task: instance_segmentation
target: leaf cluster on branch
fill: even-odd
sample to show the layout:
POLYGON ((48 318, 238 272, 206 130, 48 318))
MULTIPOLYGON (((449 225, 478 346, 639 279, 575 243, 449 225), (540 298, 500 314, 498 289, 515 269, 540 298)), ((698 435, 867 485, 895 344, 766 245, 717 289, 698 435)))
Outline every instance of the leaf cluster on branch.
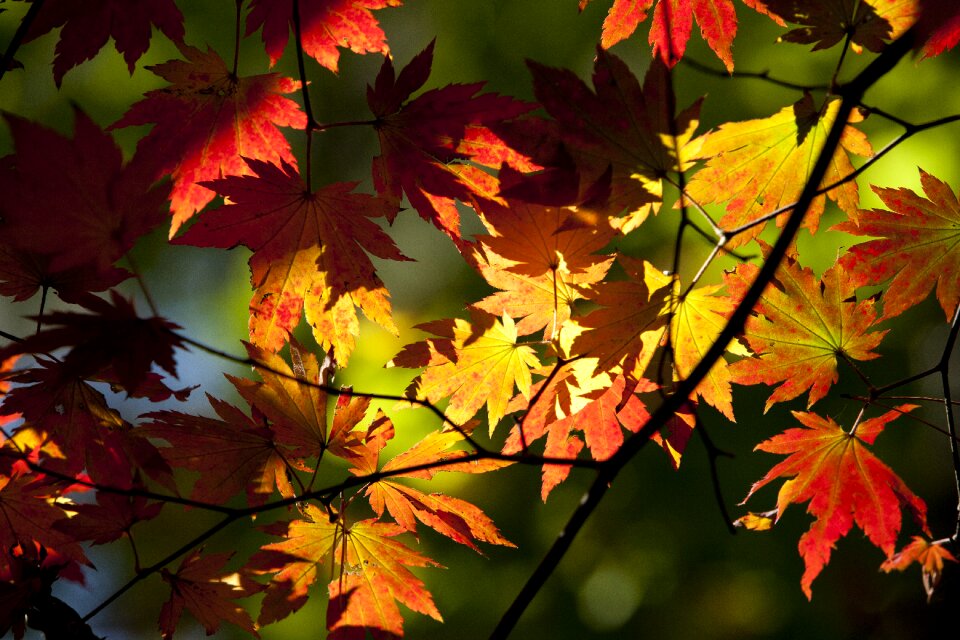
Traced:
POLYGON ((947 52, 960 38, 960 10, 946 1, 743 0, 782 28, 781 40, 837 51, 834 75, 770 115, 701 129, 703 98, 678 106, 675 89, 694 22, 730 77, 768 76, 735 70, 732 48, 742 9, 731 0, 614 0, 602 28, 589 82, 570 70, 528 61, 535 103, 487 91, 481 82, 428 88, 435 52, 432 42, 405 64, 394 62, 379 15, 402 0, 238 0, 215 5, 237 36, 232 52, 194 41, 175 0, 33 0, 22 4, 0 67, 0 87, 14 74, 50 74, 16 60, 32 41, 57 30, 52 76, 57 87, 112 40, 132 74, 156 37, 171 40, 180 58, 145 67, 162 81, 104 129, 76 104, 70 134, 55 131, 24 113, 3 113, 13 152, 0 159, 0 294, 32 309, 37 332, 21 337, 4 330, 0 358, 0 633, 39 629, 49 638, 96 638, 96 615, 146 578, 163 580, 171 595, 158 611, 160 636, 173 638, 186 610, 211 634, 226 621, 251 635, 325 597, 329 638, 397 638, 404 634, 402 608, 442 621, 423 568, 442 566, 415 546, 426 528, 482 554, 485 545, 515 546, 482 509, 464 498, 424 489, 440 472, 479 475, 517 464, 540 468, 543 501, 578 467, 593 473, 593 484, 545 557, 494 629, 492 637, 507 636, 621 472, 651 440, 677 469, 693 436, 705 443, 724 515, 705 412, 743 420, 733 385, 772 387, 764 407, 805 398, 798 423, 755 446, 783 457, 746 494, 783 479, 774 509, 727 519, 731 527, 770 530, 791 504, 804 504, 813 521, 799 541, 806 597, 840 539, 857 527, 881 553, 885 572, 918 564, 930 599, 958 549, 960 530, 936 531, 924 501, 871 446, 892 421, 938 430, 960 488, 960 463, 949 367, 960 326, 960 204, 950 183, 920 169, 922 190, 872 186, 886 208, 864 210, 857 178, 909 137, 959 121, 958 113, 915 123, 865 102, 865 93, 905 57, 923 61, 947 52), (365 337, 361 317, 399 334, 383 264, 407 261, 390 230, 406 207, 438 228, 489 288, 481 297, 460 297, 465 313, 417 325, 427 335, 381 361, 417 372, 402 396, 340 383, 365 337), (250 304, 245 355, 231 355, 202 343, 162 315, 130 253, 144 237, 162 226, 172 245, 249 250, 250 304), (933 367, 892 378, 862 365, 883 355, 894 320, 933 294, 951 326, 933 367), (346 122, 320 122, 310 78, 337 71, 343 51, 385 56, 365 92, 368 112, 346 122), (134 575, 83 617, 50 591, 58 580, 80 581, 92 568, 89 545, 128 543, 134 575), (253 368, 250 377, 227 376, 244 406, 210 395, 205 416, 174 408, 197 391, 178 382, 177 355, 188 349, 253 368), (316 139, 335 127, 375 135, 380 150, 353 181, 321 184, 316 139), (206 510, 221 520, 155 558, 142 550, 161 511, 206 510), (826 213, 844 219, 830 228, 852 238, 819 275, 795 242, 801 227, 816 239, 826 213), (394 454, 392 408, 411 404, 441 420, 437 428, 397 439, 415 444, 394 454), (669 263, 627 249, 655 217, 674 225, 669 263), (608 48, 632 35, 649 16, 650 64, 640 75, 608 48), (843 377, 862 385, 843 424, 815 410, 843 377), (205 542, 246 522, 259 541, 254 552, 208 553, 205 542), (902 127, 903 133, 878 150, 861 124, 868 115, 902 127), (260 33, 266 61, 241 60, 241 40, 260 33), (936 377, 942 394, 905 398, 911 383, 936 377), (144 127, 128 160, 114 136, 130 127, 144 127), (121 410, 120 394, 158 405, 134 417, 121 410), (919 401, 943 408, 941 419, 916 418, 919 401), (289 56, 300 77, 270 70, 289 56), (464 215, 478 218, 483 231, 465 234, 464 215), (865 56, 859 71, 851 72, 848 51, 865 56), (50 291, 63 303, 54 312, 46 308, 50 291))

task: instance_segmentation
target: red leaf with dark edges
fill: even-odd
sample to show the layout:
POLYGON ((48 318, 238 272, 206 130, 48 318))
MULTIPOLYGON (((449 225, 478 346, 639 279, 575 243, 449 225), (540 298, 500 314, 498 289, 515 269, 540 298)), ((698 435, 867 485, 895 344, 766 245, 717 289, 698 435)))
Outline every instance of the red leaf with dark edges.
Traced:
MULTIPOLYGON (((106 543, 130 535, 130 531, 134 524, 152 519, 158 515, 164 503, 160 502, 148 503, 146 497, 123 495, 112 493, 98 492, 96 504, 87 503, 72 505, 69 510, 75 513, 69 519, 56 522, 54 526, 57 530, 67 534, 77 541, 89 541, 94 545, 106 543)), ((135 489, 144 489, 141 485, 135 489)))
POLYGON ((62 376, 81 378, 93 377, 107 369, 121 386, 131 394, 136 394, 141 385, 147 380, 154 363, 175 377, 176 366, 173 356, 174 347, 185 348, 182 340, 174 333, 178 326, 160 317, 142 318, 138 317, 132 304, 113 290, 110 302, 91 295, 86 296, 81 306, 94 313, 54 312, 43 317, 48 328, 21 341, 0 349, 0 360, 17 353, 48 353, 66 346, 72 348, 63 359, 62 376))
POLYGON ((152 186, 154 178, 133 162, 124 166, 120 147, 83 112, 75 110, 74 133, 70 138, 22 118, 5 113, 17 153, 0 168, 0 217, 3 221, 0 234, 5 244, 3 263, 13 263, 15 293, 21 297, 29 292, 31 285, 57 285, 56 275, 72 274, 73 278, 85 273, 93 276, 88 288, 75 282, 72 301, 80 301, 78 288, 97 289, 109 282, 122 280, 125 273, 112 266, 131 249, 138 239, 159 225, 165 218, 163 189, 152 186))
MULTIPOLYGON (((402 0, 302 0, 299 5, 303 51, 325 68, 337 73, 340 53, 338 47, 346 48, 358 54, 379 53, 389 56, 389 50, 384 33, 372 11, 389 7, 400 6, 402 0)), ((246 22, 246 34, 250 35, 263 26, 262 38, 272 66, 280 59, 286 47, 293 24, 293 0, 252 0, 246 22)))
POLYGON ((305 312, 317 342, 326 349, 332 346, 338 362, 346 365, 360 329, 355 307, 360 307, 368 318, 396 334, 388 293, 367 253, 383 259, 408 260, 373 219, 392 216, 395 208, 377 197, 352 192, 357 183, 338 183, 309 192, 294 167, 284 162, 281 167, 257 160, 247 159, 254 177, 230 177, 205 184, 228 198, 230 203, 207 214, 177 241, 198 246, 229 248, 242 244, 254 252, 249 261, 252 286, 256 289, 250 308, 250 334, 252 343, 268 351, 280 351, 305 312))
POLYGON ((63 363, 40 358, 37 367, 17 372, 9 379, 16 384, 0 407, 0 414, 19 413, 25 421, 17 430, 16 438, 29 438, 36 458, 46 467, 63 474, 74 475, 85 469, 91 479, 123 490, 132 486, 136 471, 141 471, 172 491, 177 491, 171 470, 155 447, 146 439, 136 436, 130 425, 108 405, 104 396, 86 381, 67 374, 63 363))
POLYGON ((456 242, 460 242, 460 223, 454 200, 469 201, 471 193, 488 199, 497 197, 498 184, 495 178, 478 167, 465 164, 472 149, 482 154, 481 160, 489 160, 489 152, 460 143, 467 137, 468 128, 503 122, 530 110, 533 106, 496 94, 478 94, 484 84, 454 84, 426 92, 411 101, 409 97, 426 83, 432 63, 433 42, 397 74, 390 59, 386 59, 373 86, 368 86, 367 103, 375 116, 382 154, 373 160, 373 180, 377 193, 399 208, 403 193, 420 215, 446 233, 456 242))
POLYGON ((250 170, 243 158, 295 164, 289 143, 277 127, 284 126, 303 128, 306 124, 306 116, 295 102, 281 95, 298 90, 300 83, 273 73, 240 78, 235 76, 217 53, 210 49, 206 52, 186 45, 178 45, 185 60, 173 60, 148 68, 171 85, 147 92, 146 97, 132 106, 112 128, 154 124, 153 130, 138 143, 137 158, 149 167, 160 167, 152 177, 171 174, 174 185, 170 195, 173 220, 170 233, 171 238, 183 223, 209 203, 215 196, 213 190, 198 183, 223 177, 249 174, 250 170))
POLYGON ((117 50, 122 54, 132 75, 137 60, 148 50, 153 26, 175 42, 182 42, 184 34, 183 17, 173 0, 86 0, 82 3, 71 0, 47 0, 23 41, 28 42, 58 27, 62 27, 56 47, 56 55, 53 65, 55 83, 59 86, 65 73, 77 65, 95 56, 112 36, 117 50))
POLYGON ((642 84, 621 59, 602 49, 598 49, 592 77, 592 89, 571 71, 528 62, 533 77, 535 95, 556 122, 554 127, 538 118, 521 119, 515 127, 493 127, 509 143, 544 167, 561 160, 566 154, 575 164, 580 184, 578 194, 584 194, 609 176, 610 192, 604 210, 613 216, 628 213, 624 220, 612 219, 611 223, 626 232, 640 224, 650 213, 658 210, 662 200, 662 179, 667 173, 687 168, 700 143, 691 139, 699 121, 699 100, 676 116, 670 110, 673 103, 670 72, 658 59, 652 63, 642 84), (556 143, 560 143, 565 153, 557 154, 556 143))

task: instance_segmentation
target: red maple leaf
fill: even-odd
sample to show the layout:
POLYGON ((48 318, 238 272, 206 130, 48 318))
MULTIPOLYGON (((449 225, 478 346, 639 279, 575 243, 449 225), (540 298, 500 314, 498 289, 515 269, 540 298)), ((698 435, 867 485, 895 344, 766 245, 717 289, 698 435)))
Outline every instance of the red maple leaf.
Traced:
POLYGON ((210 48, 205 52, 187 45, 177 45, 186 60, 173 60, 147 68, 172 84, 167 87, 147 92, 146 97, 132 106, 111 128, 155 124, 149 134, 139 141, 136 159, 158 169, 152 178, 171 173, 174 184, 170 195, 173 220, 170 233, 171 238, 183 223, 209 203, 215 196, 214 191, 197 183, 234 175, 246 175, 251 172, 243 158, 295 164, 289 143, 277 126, 306 127, 306 116, 295 102, 282 96, 299 88, 299 82, 273 74, 239 77, 229 70, 222 58, 210 48))
POLYGON ((669 172, 687 168, 699 145, 698 140, 691 140, 699 119, 700 99, 676 116, 670 110, 673 102, 670 72, 658 59, 651 64, 642 84, 621 59, 598 47, 592 78, 593 89, 572 72, 527 61, 533 77, 535 96, 556 122, 535 118, 522 118, 513 126, 495 128, 509 143, 541 165, 550 166, 572 161, 580 185, 577 191, 579 201, 599 183, 609 182, 609 195, 603 209, 613 217, 627 211, 627 219, 610 221, 625 233, 641 223, 649 213, 659 210, 662 199, 662 179, 669 172))
POLYGON ((58 277, 68 276, 66 292, 72 301, 79 301, 81 291, 100 288, 107 283, 122 280, 125 273, 112 265, 127 253, 139 238, 163 222, 163 189, 153 186, 153 177, 133 163, 124 165, 120 147, 82 111, 75 109, 75 124, 72 138, 10 114, 3 115, 9 125, 16 152, 0 171, 0 190, 3 194, 0 210, 2 239, 10 244, 3 249, 9 290, 22 297, 35 284, 58 286, 58 277), (77 283, 75 279, 84 273, 93 276, 89 286, 77 283))
POLYGON ((228 403, 208 395, 207 399, 219 417, 210 418, 169 411, 153 412, 143 415, 151 421, 136 429, 140 436, 163 439, 171 445, 160 450, 165 459, 173 466, 201 472, 190 494, 192 499, 213 504, 223 504, 239 493, 245 493, 249 505, 262 505, 272 494, 275 486, 279 486, 285 495, 294 495, 286 475, 288 467, 282 453, 277 447, 271 430, 248 417, 240 410, 228 403))
POLYGON ((510 119, 530 110, 532 106, 510 98, 491 93, 477 95, 484 83, 454 84, 426 92, 411 101, 410 96, 424 85, 430 73, 434 46, 432 42, 397 74, 389 57, 385 60, 373 86, 368 86, 367 102, 376 119, 375 127, 380 139, 381 154, 373 159, 373 180, 377 193, 399 208, 403 193, 422 217, 432 222, 456 242, 460 241, 460 223, 454 200, 469 201, 471 194, 486 198, 496 198, 497 181, 482 169, 465 163, 475 151, 481 161, 490 162, 493 157, 505 159, 509 156, 503 146, 496 154, 489 148, 498 138, 472 133, 469 140, 485 139, 487 146, 479 147, 474 144, 461 145, 470 129, 510 119))
POLYGON ((806 510, 817 518, 809 530, 800 537, 799 550, 806 566, 800 585, 808 598, 812 597, 811 584, 828 562, 836 541, 848 533, 855 522, 862 530, 869 540, 891 558, 901 525, 901 508, 907 509, 926 533, 926 506, 893 471, 871 453, 865 445, 872 444, 888 423, 904 413, 913 410, 917 405, 903 405, 883 415, 860 422, 853 433, 847 433, 832 420, 813 413, 792 412, 804 427, 790 429, 759 444, 755 449, 790 456, 773 467, 763 478, 752 486, 744 502, 763 486, 780 477, 790 477, 780 489, 777 502, 777 520, 781 517, 790 503, 810 502, 806 510))
MULTIPOLYGON (((338 71, 339 47, 347 48, 358 54, 373 53, 389 54, 386 36, 371 11, 400 5, 403 0, 302 0, 299 5, 303 50, 321 65, 334 72, 338 71)), ((246 22, 246 34, 250 35, 262 26, 262 37, 272 66, 280 59, 287 44, 290 30, 295 27, 293 21, 293 0, 252 0, 246 22)))
POLYGON ((946 548, 946 540, 931 542, 920 536, 913 536, 912 540, 902 550, 891 557, 881 565, 881 570, 888 572, 895 570, 903 571, 914 563, 921 565, 922 573, 922 582, 927 595, 928 603, 932 600, 934 593, 941 579, 944 567, 944 562, 958 562, 957 558, 946 548))
POLYGON ((162 607, 159 620, 159 627, 164 640, 172 639, 185 607, 203 626, 209 636, 218 630, 222 622, 230 622, 254 637, 259 638, 254 623, 245 609, 232 601, 249 595, 257 588, 249 584, 237 584, 232 580, 233 575, 223 575, 222 568, 231 557, 231 553, 200 555, 202 549, 197 549, 186 556, 175 573, 162 568, 161 576, 171 587, 171 597, 162 607))
POLYGON ((95 481, 107 483, 116 488, 130 488, 134 482, 136 471, 141 471, 171 490, 177 490, 171 470, 155 447, 147 440, 137 436, 133 430, 107 402, 104 396, 86 381, 71 374, 64 363, 39 357, 37 367, 17 372, 8 379, 16 385, 9 393, 0 407, 0 414, 16 413, 24 419, 15 437, 29 441, 20 449, 32 449, 31 455, 37 457, 46 467, 63 474, 74 475, 84 470, 95 481))
POLYGON ((56 47, 56 55, 53 65, 55 83, 59 87, 65 72, 84 61, 93 58, 107 42, 111 36, 114 40, 117 51, 122 53, 131 74, 138 59, 147 51, 151 37, 151 27, 155 26, 174 42, 181 43, 184 35, 183 17, 173 0, 87 0, 81 3, 70 0, 47 0, 24 38, 24 42, 28 42, 58 27, 62 27, 56 47))
POLYGON ((304 311, 318 343, 326 349, 333 346, 338 362, 346 365, 360 327, 354 306, 359 306, 367 317, 396 334, 388 293, 367 253, 383 259, 408 260, 372 218, 391 217, 396 209, 385 201, 369 195, 351 193, 357 183, 338 183, 310 192, 294 167, 284 162, 281 167, 257 160, 246 160, 256 176, 230 177, 205 184, 228 198, 230 203, 207 214, 177 241, 198 246, 230 248, 243 244, 254 252, 249 260, 254 297, 250 307, 250 335, 252 343, 269 351, 281 350, 304 311))
POLYGON ((833 229, 860 236, 871 236, 876 239, 852 246, 838 262, 848 270, 855 285, 880 284, 890 280, 882 296, 885 319, 896 316, 923 300, 933 288, 948 321, 954 314, 960 298, 960 280, 955 276, 960 263, 957 241, 960 236, 960 202, 949 184, 920 169, 920 176, 925 198, 906 188, 872 188, 890 210, 861 211, 859 224, 849 221, 836 225, 833 229))
MULTIPOLYGON (((653 12, 653 19, 648 38, 655 56, 659 51, 660 58, 671 68, 682 58, 689 38, 694 17, 700 27, 701 33, 711 48, 724 63, 728 71, 733 72, 732 44, 737 31, 737 19, 732 0, 660 0, 653 12)), ((603 24, 601 43, 604 50, 631 36, 637 28, 647 17, 654 0, 615 0, 603 24)), ((591 0, 580 0, 579 7, 582 12, 591 0)))
POLYGON ((35 541, 41 545, 55 550, 71 562, 90 564, 80 546, 74 538, 53 528, 54 523, 66 519, 66 514, 52 499, 59 493, 57 487, 42 476, 32 475, 17 475, 10 477, 0 475, 0 550, 0 577, 11 570, 11 558, 7 553, 18 545, 35 541))
MULTIPOLYGON (((164 503, 160 502, 147 503, 147 499, 140 496, 121 495, 113 493, 98 492, 96 504, 87 503, 72 505, 69 510, 74 513, 69 519, 56 522, 53 526, 78 541, 89 541, 94 545, 107 543, 123 536, 131 536, 130 531, 134 524, 152 519, 158 515, 164 503)), ((145 488, 141 484, 137 489, 145 488)))
POLYGON ((0 360, 19 353, 47 353, 69 345, 70 350, 64 358, 61 375, 65 378, 86 378, 105 373, 132 395, 137 395, 142 385, 156 384, 150 377, 150 369, 154 363, 175 377, 177 372, 172 350, 185 345, 175 331, 179 327, 161 317, 139 318, 132 304, 115 291, 111 291, 111 301, 107 301, 88 294, 79 305, 93 313, 55 312, 43 317, 48 328, 21 341, 0 349, 0 360))

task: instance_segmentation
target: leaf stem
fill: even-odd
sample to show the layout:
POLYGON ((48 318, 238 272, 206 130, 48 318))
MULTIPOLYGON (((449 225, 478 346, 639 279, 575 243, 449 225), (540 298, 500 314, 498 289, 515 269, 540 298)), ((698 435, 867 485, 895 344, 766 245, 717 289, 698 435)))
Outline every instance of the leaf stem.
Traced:
POLYGON ((308 87, 308 82, 305 65, 305 56, 303 46, 301 13, 300 12, 300 0, 293 0, 292 16, 298 71, 301 84, 301 90, 307 122, 305 130, 306 136, 306 150, 304 180, 308 191, 312 193, 312 144, 313 132, 319 128, 313 112, 308 87))
POLYGON ((242 10, 243 0, 236 0, 235 25, 235 45, 232 72, 232 76, 235 81, 238 77, 239 61, 239 56, 241 41, 241 30, 242 10))

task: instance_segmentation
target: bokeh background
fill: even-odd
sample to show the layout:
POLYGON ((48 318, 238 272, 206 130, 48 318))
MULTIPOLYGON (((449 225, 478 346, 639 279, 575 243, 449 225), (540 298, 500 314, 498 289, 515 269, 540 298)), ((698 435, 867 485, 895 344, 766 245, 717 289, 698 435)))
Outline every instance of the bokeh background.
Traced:
MULTIPOLYGON (((798 588, 803 566, 795 545, 811 521, 800 506, 791 507, 773 532, 729 534, 714 497, 704 447, 693 438, 677 473, 661 451, 650 447, 625 469, 517 628, 515 638, 932 638, 937 623, 956 624, 950 609, 960 603, 956 567, 949 570, 935 602, 926 605, 918 568, 902 575, 878 573, 884 556, 855 529, 840 541, 831 563, 816 581, 811 603, 798 588)), ((608 1, 596 0, 580 15, 576 0, 407 0, 402 8, 378 11, 398 67, 436 38, 435 62, 428 87, 486 80, 488 90, 533 99, 525 58, 568 68, 588 78, 608 1)), ((593 475, 577 471, 541 505, 538 469, 517 466, 482 478, 442 478, 431 486, 475 502, 490 514, 517 549, 485 548, 483 557, 423 529, 420 540, 423 551, 449 568, 420 572, 446 620, 444 625, 409 613, 405 627, 410 638, 482 638, 488 635, 579 502, 593 475)), ((399 338, 365 321, 356 355, 337 381, 360 390, 400 393, 415 372, 382 367, 404 344, 422 337, 416 323, 463 314, 465 305, 487 294, 486 285, 466 267, 447 238, 408 210, 389 231, 412 263, 377 263, 393 297, 399 338)), ((163 315, 184 327, 190 337, 240 355, 250 293, 245 249, 222 251, 168 246, 163 228, 138 245, 134 254, 163 315)), ((69 72, 58 91, 49 72, 56 38, 52 34, 23 47, 17 57, 26 66, 0 81, 0 108, 68 133, 73 102, 104 126, 116 121, 141 94, 164 83, 143 66, 177 57, 176 48, 158 33, 132 76, 110 44, 95 59, 69 72)), ((751 451, 756 443, 794 424, 788 410, 803 410, 803 400, 762 411, 768 389, 735 389, 736 425, 705 406, 701 413, 713 441, 736 457, 718 461, 724 502, 736 517, 749 486, 780 458, 751 451)), ((946 437, 916 421, 901 420, 888 427, 874 449, 928 503, 934 536, 950 536, 956 521, 956 494, 946 437)), ((867 95, 869 103, 915 123, 960 112, 956 52, 929 61, 906 60, 867 95)), ((758 80, 707 75, 681 63, 675 75, 679 106, 705 95, 700 133, 727 121, 766 117, 801 98, 801 93, 758 80)), ((737 71, 765 71, 798 84, 827 83, 837 63, 838 49, 810 53, 809 47, 775 42, 782 29, 738 3, 739 31, 734 50, 737 71)), ((914 137, 869 170, 860 180, 864 208, 881 205, 868 185, 919 187, 917 166, 960 187, 960 147, 955 124, 914 137)), ((883 357, 863 367, 880 384, 923 370, 938 360, 948 328, 938 304, 930 300, 884 326, 892 331, 880 348, 883 357)), ((382 58, 344 53, 336 76, 308 60, 311 94, 321 122, 367 118, 364 87, 376 77, 382 58)), ((319 135, 313 153, 319 181, 360 180, 369 191, 369 168, 377 140, 369 129, 341 128, 319 135)), ((154 575, 92 620, 96 632, 111 638, 152 637, 166 586, 154 575)), ((57 593, 83 614, 132 575, 129 549, 118 544, 90 550, 99 571, 89 573, 87 586, 58 585, 57 593)), ((188 44, 211 47, 228 60, 233 51, 233 1, 193 0, 179 3, 186 16, 188 44)), ((213 522, 204 513, 166 509, 159 521, 135 530, 145 563, 151 562, 213 522)), ((182 383, 203 385, 180 410, 208 412, 202 391, 238 401, 222 374, 250 375, 249 371, 194 351, 178 357, 182 383)), ((677 217, 667 203, 660 215, 617 244, 615 249, 668 268, 677 217)), ((827 230, 841 215, 829 204, 819 235, 799 238, 800 260, 820 273, 852 239, 827 230)), ((323 587, 297 616, 262 630, 263 638, 293 640, 323 637, 325 597, 323 587)), ((399 434, 393 450, 412 444, 437 424, 424 410, 399 410, 382 403, 395 419, 399 434)), ((848 426, 860 407, 837 400, 841 392, 863 392, 850 370, 842 370, 839 389, 815 408, 848 426)), ((0 304, 0 327, 14 334, 29 334, 39 301, 0 304)), ((238 522, 208 542, 207 549, 251 552, 263 539, 238 522)), ((649 59, 645 24, 635 37, 613 49, 642 77, 649 59)), ((241 76, 266 72, 268 62, 257 34, 242 41, 241 76)), ((27 5, 5 1, 0 19, 0 44, 5 47, 27 5)), ((684 275, 690 277, 711 247, 689 235, 684 248, 684 275)), ((862 125, 877 149, 901 132, 876 116, 862 125)), ((686 55, 719 71, 722 66, 695 32, 686 55)), ((146 128, 118 130, 116 137, 129 155, 146 128)), ((753 497, 749 508, 758 512, 775 506, 775 486, 753 497)), ((129 419, 154 408, 117 397, 114 404, 129 419)), ((849 78, 872 57, 848 55, 840 79, 849 78)), ((186 619, 177 638, 204 638, 203 630, 186 619)), ((934 379, 907 389, 914 394, 939 395, 934 379)), ((291 45, 276 71, 295 77, 291 45)), ((942 425, 943 408, 929 403, 922 417, 942 425)), ((8 130, 0 123, 0 156, 11 151, 8 130)), ((465 234, 480 232, 479 223, 465 210, 465 234)), ((716 282, 729 260, 711 266, 706 281, 716 282)), ((303 135, 289 132, 296 152, 303 158, 303 135)), ((131 280, 122 290, 147 308, 131 280)), ((227 625, 216 638, 240 637, 227 625)), ((329 479, 342 479, 343 469, 331 469, 329 479)), ((264 514, 257 525, 284 514, 264 514)), ((902 539, 917 531, 907 522, 902 539)))

